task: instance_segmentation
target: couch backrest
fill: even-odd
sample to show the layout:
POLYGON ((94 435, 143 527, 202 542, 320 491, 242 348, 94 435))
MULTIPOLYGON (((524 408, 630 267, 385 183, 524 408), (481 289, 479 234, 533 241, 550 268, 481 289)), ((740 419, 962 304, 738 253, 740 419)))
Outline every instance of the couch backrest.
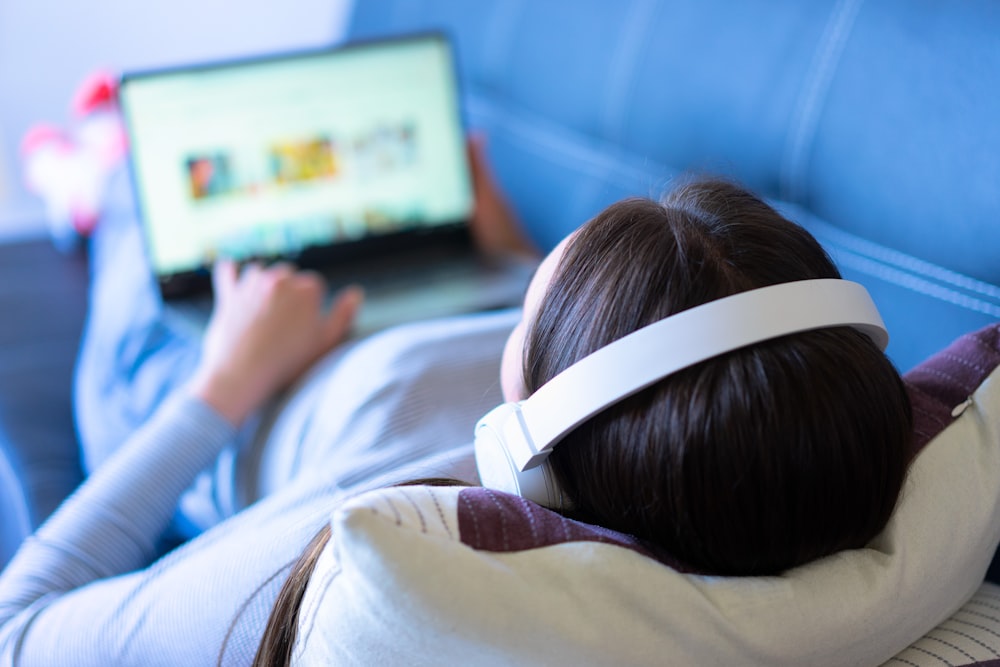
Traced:
POLYGON ((457 40, 469 124, 487 132, 497 171, 536 240, 546 248, 609 203, 626 195, 658 195, 676 174, 690 170, 730 175, 766 196, 818 235, 848 277, 863 281, 874 294, 894 338, 889 353, 904 370, 960 333, 1000 318, 1000 95, 1000 7, 986 0, 957 3, 892 0, 758 0, 736 3, 723 0, 476 0, 362 0, 356 4, 349 35, 356 38, 442 27, 457 40))

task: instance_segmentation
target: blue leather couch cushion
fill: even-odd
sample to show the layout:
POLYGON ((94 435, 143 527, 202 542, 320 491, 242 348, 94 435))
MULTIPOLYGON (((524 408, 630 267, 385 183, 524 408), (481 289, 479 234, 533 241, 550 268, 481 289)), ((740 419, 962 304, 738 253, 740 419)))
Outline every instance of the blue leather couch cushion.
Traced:
POLYGON ((771 199, 820 236, 846 274, 870 287, 894 337, 888 353, 905 370, 965 332, 1000 318, 1000 224, 1000 123, 1000 89, 995 84, 1000 65, 1000 7, 982 0, 959 3, 910 3, 899 0, 754 0, 738 3, 716 0, 622 0, 482 0, 471 4, 444 0, 372 0, 356 3, 349 34, 354 39, 441 27, 456 38, 469 124, 487 132, 498 174, 535 239, 546 249, 610 202, 628 195, 657 196, 680 171, 727 174, 771 199))

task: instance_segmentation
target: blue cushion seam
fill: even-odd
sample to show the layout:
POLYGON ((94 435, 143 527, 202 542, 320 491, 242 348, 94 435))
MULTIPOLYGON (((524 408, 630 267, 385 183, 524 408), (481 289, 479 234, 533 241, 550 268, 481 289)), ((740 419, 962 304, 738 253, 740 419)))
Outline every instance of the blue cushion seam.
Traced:
POLYGON ((661 173, 668 176, 676 171, 664 165, 637 155, 630 160, 611 156, 612 152, 621 154, 621 150, 610 145, 603 148, 589 147, 586 142, 577 137, 567 136, 573 132, 563 127, 548 123, 540 117, 530 118, 528 114, 497 103, 480 94, 469 94, 468 105, 469 115, 487 120, 491 125, 502 128, 523 143, 531 152, 545 157, 551 161, 598 178, 611 175, 610 182, 625 189, 631 189, 636 181, 647 180, 651 174, 661 173))
POLYGON ((646 50, 656 5, 652 0, 636 0, 630 7, 609 72, 610 76, 607 86, 608 95, 605 100, 603 119, 605 137, 610 141, 619 142, 624 134, 627 115, 628 101, 632 99, 636 81, 636 72, 641 54, 646 50))
POLYGON ((819 238, 826 240, 859 255, 912 272, 954 287, 968 291, 979 297, 1000 300, 1000 287, 981 281, 892 249, 863 239, 823 222, 811 221, 806 227, 819 238))
POLYGON ((956 291, 919 276, 883 264, 869 258, 841 248, 837 249, 833 253, 838 264, 921 294, 972 311, 983 313, 1000 319, 1000 305, 992 304, 956 291))
POLYGON ((790 124, 790 130, 780 172, 780 192, 783 199, 796 202, 804 202, 806 198, 806 171, 824 102, 842 53, 864 0, 839 0, 830 15, 809 69, 790 124))

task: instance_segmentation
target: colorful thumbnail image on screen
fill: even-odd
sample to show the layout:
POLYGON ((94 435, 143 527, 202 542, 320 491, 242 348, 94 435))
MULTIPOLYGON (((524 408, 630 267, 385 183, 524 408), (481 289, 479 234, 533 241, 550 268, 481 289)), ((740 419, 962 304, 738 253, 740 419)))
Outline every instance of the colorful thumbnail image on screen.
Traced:
POLYGON ((191 156, 186 161, 186 170, 192 198, 198 200, 214 197, 228 193, 234 189, 230 157, 224 153, 215 153, 191 156))
POLYGON ((381 178, 404 173, 418 163, 417 131, 414 121, 406 120, 393 123, 378 123, 368 128, 340 137, 325 133, 274 139, 255 151, 215 148, 191 153, 186 157, 184 165, 191 198, 196 204, 231 195, 242 196, 262 193, 288 187, 307 187, 341 179, 353 180, 359 184, 368 184, 381 178))
POLYGON ((338 162, 335 156, 333 143, 329 137, 317 137, 303 141, 288 141, 275 144, 271 147, 270 154, 271 173, 275 182, 279 184, 312 181, 335 176, 338 170, 338 162))
POLYGON ((417 162, 416 131, 412 122, 393 125, 378 125, 370 131, 360 134, 353 139, 353 152, 358 168, 359 176, 365 180, 379 177, 410 167, 417 162))

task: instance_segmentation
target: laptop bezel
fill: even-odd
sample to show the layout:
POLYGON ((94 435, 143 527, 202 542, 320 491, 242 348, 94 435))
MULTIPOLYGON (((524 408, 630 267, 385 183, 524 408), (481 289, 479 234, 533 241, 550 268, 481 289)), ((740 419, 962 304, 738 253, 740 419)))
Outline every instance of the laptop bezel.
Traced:
MULTIPOLYGON (((434 40, 442 43, 450 57, 450 83, 456 101, 454 126, 463 139, 468 133, 456 50, 450 36, 443 29, 348 41, 332 46, 262 54, 125 72, 120 76, 119 85, 123 121, 129 142, 128 173, 144 240, 143 247, 161 296, 166 301, 204 295, 211 291, 211 265, 202 265, 192 270, 161 274, 155 270, 152 253, 152 233, 149 227, 147 206, 139 186, 138 166, 133 158, 132 149, 135 133, 130 116, 124 107, 125 91, 133 82, 186 73, 242 68, 262 64, 300 59, 323 58, 365 49, 378 48, 406 42, 434 40)), ((421 226, 353 240, 341 239, 328 245, 314 246, 279 254, 260 254, 240 260, 267 263, 287 260, 302 268, 315 269, 377 259, 391 261, 393 255, 411 255, 425 249, 452 249, 457 252, 475 252, 470 224, 474 206, 473 196, 472 169, 467 155, 463 153, 462 164, 470 205, 466 214, 453 220, 447 219, 437 221, 431 226, 421 226)))

